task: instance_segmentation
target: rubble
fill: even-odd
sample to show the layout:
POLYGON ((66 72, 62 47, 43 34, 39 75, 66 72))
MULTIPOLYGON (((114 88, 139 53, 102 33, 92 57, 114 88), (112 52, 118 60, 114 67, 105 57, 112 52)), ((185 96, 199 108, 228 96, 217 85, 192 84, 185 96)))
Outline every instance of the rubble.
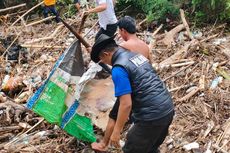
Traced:
MULTIPOLYGON (((212 152, 221 152, 225 153, 230 152, 230 75, 230 37, 228 33, 223 33, 225 26, 221 26, 210 30, 210 28, 196 30, 190 29, 182 11, 181 14, 183 22, 167 33, 161 33, 162 25, 149 36, 140 35, 141 38, 148 42, 152 52, 152 57, 153 65, 173 96, 176 113, 167 138, 161 148, 163 152, 169 152, 173 153, 184 152, 203 152, 207 153, 212 152), (191 142, 195 142, 195 148, 191 146, 191 142)), ((32 9, 38 7, 41 3, 29 10, 12 23, 5 23, 0 25, 0 41, 0 60, 1 64, 0 69, 1 86, 0 101, 0 152, 87 152, 85 151, 93 152, 89 147, 88 143, 77 140, 60 129, 55 126, 48 123, 31 111, 25 108, 25 103, 28 99, 39 87, 47 78, 55 62, 63 52, 65 48, 74 41, 73 35, 61 24, 56 24, 48 25, 38 21, 28 23, 23 21, 24 16, 29 13, 32 9), (6 57, 15 43, 21 46, 18 56, 12 60, 6 57), (13 39, 5 46, 3 41, 8 35, 13 35, 13 39), (23 49, 27 52, 27 56, 21 55, 23 49), (18 22, 23 20, 22 25, 18 22)), ((79 111, 79 113, 83 112, 92 117, 97 135, 101 135, 106 125, 108 117, 108 112, 115 100, 113 96, 113 88, 111 78, 95 80, 86 83, 86 87, 81 95, 82 107, 79 111)), ((89 44, 93 44, 98 21, 85 19, 85 30, 82 30, 82 34, 89 44)), ((86 68, 88 68, 89 62, 89 55, 83 45, 82 47, 84 60, 86 68)), ((76 18, 64 20, 73 25, 80 25, 80 18, 76 18)), ((118 152, 117 150, 111 149, 111 152, 118 152)), ((122 143, 126 139, 123 137, 122 143)))

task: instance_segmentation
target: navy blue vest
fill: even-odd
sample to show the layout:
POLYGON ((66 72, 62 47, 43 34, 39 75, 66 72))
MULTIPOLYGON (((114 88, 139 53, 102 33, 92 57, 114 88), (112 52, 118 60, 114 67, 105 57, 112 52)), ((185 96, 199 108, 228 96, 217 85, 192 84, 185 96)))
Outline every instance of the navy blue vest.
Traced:
POLYGON ((131 85, 132 91, 132 115, 135 121, 151 121, 159 119, 167 115, 172 112, 174 108, 171 96, 164 84, 156 73, 147 59, 143 55, 137 54, 133 52, 128 51, 122 48, 118 48, 113 55, 112 60, 112 67, 119 66, 125 68, 128 73, 131 85))

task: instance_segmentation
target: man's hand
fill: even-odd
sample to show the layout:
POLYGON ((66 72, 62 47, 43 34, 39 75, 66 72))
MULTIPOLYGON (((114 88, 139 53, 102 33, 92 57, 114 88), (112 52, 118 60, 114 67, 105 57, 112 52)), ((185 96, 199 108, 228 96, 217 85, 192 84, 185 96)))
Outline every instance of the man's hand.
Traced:
POLYGON ((93 150, 101 151, 102 152, 107 151, 108 148, 107 147, 103 141, 99 142, 101 143, 95 143, 97 142, 92 143, 91 146, 93 150))
POLYGON ((120 148, 120 143, 119 145, 120 137, 120 133, 115 131, 114 130, 110 138, 110 145, 116 148, 120 148))

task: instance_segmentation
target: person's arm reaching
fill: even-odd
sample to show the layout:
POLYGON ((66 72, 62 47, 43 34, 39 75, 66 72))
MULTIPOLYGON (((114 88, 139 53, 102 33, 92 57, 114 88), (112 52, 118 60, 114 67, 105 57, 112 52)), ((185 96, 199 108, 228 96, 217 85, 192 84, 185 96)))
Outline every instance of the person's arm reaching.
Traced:
POLYGON ((118 113, 116 121, 114 119, 110 118, 106 128, 105 134, 103 140, 98 143, 92 143, 91 145, 93 149, 101 151, 106 151, 108 146, 109 142, 116 147, 118 147, 119 146, 120 134, 124 126, 125 122, 127 122, 128 118, 130 114, 132 104, 131 97, 132 90, 127 71, 124 68, 120 67, 114 67, 112 70, 112 77, 115 87, 115 96, 118 97, 120 101, 118 113))
POLYGON ((89 10, 84 12, 85 15, 87 15, 91 13, 96 13, 101 12, 107 9, 107 3, 102 3, 97 6, 97 7, 90 9, 89 10))
POLYGON ((115 147, 120 147, 119 143, 120 137, 120 135, 126 122, 127 122, 131 109, 132 105, 131 95, 129 94, 125 94, 127 95, 123 95, 119 97, 120 103, 118 114, 118 117, 116 122, 115 125, 113 132, 110 138, 110 144, 115 147))
POLYGON ((98 143, 92 143, 91 145, 92 149, 99 151, 106 151, 108 147, 110 139, 110 137, 113 131, 115 124, 115 120, 111 118, 110 117, 105 131, 105 133, 103 139, 98 143))

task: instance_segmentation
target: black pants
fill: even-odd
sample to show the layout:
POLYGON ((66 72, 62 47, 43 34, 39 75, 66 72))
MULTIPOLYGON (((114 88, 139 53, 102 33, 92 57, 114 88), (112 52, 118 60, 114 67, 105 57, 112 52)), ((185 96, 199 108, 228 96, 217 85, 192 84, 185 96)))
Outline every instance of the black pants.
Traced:
POLYGON ((117 29, 117 23, 113 24, 108 24, 106 28, 106 30, 105 30, 102 28, 100 28, 100 29, 96 35, 95 39, 96 41, 98 37, 102 34, 104 34, 110 37, 114 35, 117 29))
MULTIPOLYGON (((112 109, 109 114, 109 118, 110 118, 116 121, 117 119, 118 113, 120 102, 118 98, 117 98, 115 103, 112 109)), ((129 119, 127 123, 127 124, 131 124, 133 121, 132 116, 132 112, 130 112, 129 119)))
POLYGON ((166 116, 160 119, 154 121, 144 122, 139 122, 135 123, 131 129, 129 131, 127 135, 127 140, 123 148, 123 152, 126 153, 159 153, 159 151, 158 149, 165 139, 168 133, 168 129, 173 119, 174 113, 174 111, 173 111, 166 116))

